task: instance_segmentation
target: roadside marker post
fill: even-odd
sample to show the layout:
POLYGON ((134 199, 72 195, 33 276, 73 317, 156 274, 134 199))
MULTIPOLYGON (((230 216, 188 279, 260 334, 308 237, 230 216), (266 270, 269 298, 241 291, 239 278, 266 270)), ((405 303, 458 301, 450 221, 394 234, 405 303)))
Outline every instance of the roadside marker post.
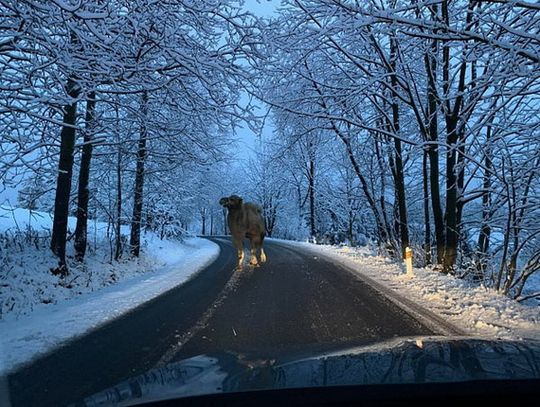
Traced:
POLYGON ((407 274, 407 276, 412 277, 414 276, 414 274, 412 266, 412 250, 410 247, 406 247, 405 250, 405 259, 407 274))

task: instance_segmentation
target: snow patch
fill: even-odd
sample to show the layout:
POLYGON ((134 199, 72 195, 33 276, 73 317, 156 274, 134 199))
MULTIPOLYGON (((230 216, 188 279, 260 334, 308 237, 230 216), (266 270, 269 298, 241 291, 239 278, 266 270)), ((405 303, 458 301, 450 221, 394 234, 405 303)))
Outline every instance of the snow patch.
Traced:
MULTIPOLYGON (((0 322, 2 334, 0 353, 1 357, 0 374, 13 370, 16 366, 28 362, 37 356, 50 351, 61 344, 118 317, 141 304, 183 283, 214 260, 220 251, 216 244, 204 239, 191 238, 182 244, 170 244, 169 250, 175 249, 171 258, 178 258, 175 262, 170 263, 158 271, 141 275, 105 288, 70 300, 62 301, 47 308, 35 311, 31 315, 14 320, 0 322)), ((166 253, 166 248, 158 248, 166 253)))
MULTIPOLYGON (((13 244, 17 246, 0 253, 0 302, 2 309, 0 324, 0 376, 44 353, 113 319, 183 283, 217 258, 220 246, 205 239, 187 237, 183 242, 163 240, 151 233, 143 235, 143 250, 140 257, 110 262, 108 252, 102 247, 88 254, 82 264, 73 263, 70 268, 70 275, 64 279, 52 275, 48 269, 57 263, 47 246, 52 217, 47 214, 3 206, 0 209, 0 232, 6 240, 3 244, 13 244), (36 235, 35 239, 17 241, 12 238, 26 232, 36 235), (29 240, 36 244, 28 244, 29 240)), ((106 224, 95 222, 89 225, 89 240, 103 239, 106 229, 106 224)), ((70 218, 70 229, 75 227, 74 219, 70 218)))

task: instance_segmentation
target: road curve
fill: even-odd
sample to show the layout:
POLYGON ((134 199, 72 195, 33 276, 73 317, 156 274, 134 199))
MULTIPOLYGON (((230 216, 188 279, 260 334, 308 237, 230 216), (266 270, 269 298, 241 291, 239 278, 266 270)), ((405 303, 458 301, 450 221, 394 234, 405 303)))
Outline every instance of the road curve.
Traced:
POLYGON ((79 400, 156 366, 204 353, 233 352, 247 359, 268 359, 285 358, 287 354, 309 353, 372 343, 400 336, 433 335, 434 331, 368 284, 329 260, 285 243, 268 240, 264 243, 269 262, 260 267, 234 272, 235 254, 228 238, 213 238, 221 248, 217 260, 191 280, 119 318, 41 358, 8 377, 12 406, 62 406, 79 400))

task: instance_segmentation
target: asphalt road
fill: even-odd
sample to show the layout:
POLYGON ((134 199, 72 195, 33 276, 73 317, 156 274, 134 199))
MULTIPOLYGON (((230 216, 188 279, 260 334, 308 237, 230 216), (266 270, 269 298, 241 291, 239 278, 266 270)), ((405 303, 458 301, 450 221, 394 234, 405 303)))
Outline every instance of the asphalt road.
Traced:
POLYGON ((69 404, 160 365, 198 355, 225 351, 239 354, 247 360, 286 358, 290 353, 304 354, 372 343, 400 336, 430 335, 438 333, 401 308, 372 286, 356 277, 342 266, 324 258, 285 244, 273 241, 264 242, 269 262, 260 267, 234 272, 235 254, 228 239, 216 238, 221 250, 218 259, 190 281, 143 305, 124 316, 68 344, 8 377, 12 406, 60 406, 69 404))

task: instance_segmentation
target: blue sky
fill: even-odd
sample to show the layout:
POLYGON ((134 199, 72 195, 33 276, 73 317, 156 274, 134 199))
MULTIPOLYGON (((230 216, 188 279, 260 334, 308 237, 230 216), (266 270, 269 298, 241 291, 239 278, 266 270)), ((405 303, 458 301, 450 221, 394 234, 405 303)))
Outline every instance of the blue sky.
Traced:
POLYGON ((275 12, 277 8, 280 4, 282 0, 245 0, 244 5, 244 9, 249 11, 260 17, 271 17, 275 12))
MULTIPOLYGON (((254 155, 258 149, 261 139, 258 134, 253 133, 245 124, 242 129, 238 128, 237 133, 239 140, 240 153, 238 156, 240 161, 248 159, 254 155)), ((259 17, 265 18, 272 17, 276 12, 281 3, 281 0, 245 0, 244 3, 243 8, 259 17)), ((265 135, 271 134, 272 130, 270 123, 270 119, 267 119, 263 131, 263 139, 265 135)), ((266 113, 266 106, 260 105, 261 109, 257 112, 258 116, 266 113)))

